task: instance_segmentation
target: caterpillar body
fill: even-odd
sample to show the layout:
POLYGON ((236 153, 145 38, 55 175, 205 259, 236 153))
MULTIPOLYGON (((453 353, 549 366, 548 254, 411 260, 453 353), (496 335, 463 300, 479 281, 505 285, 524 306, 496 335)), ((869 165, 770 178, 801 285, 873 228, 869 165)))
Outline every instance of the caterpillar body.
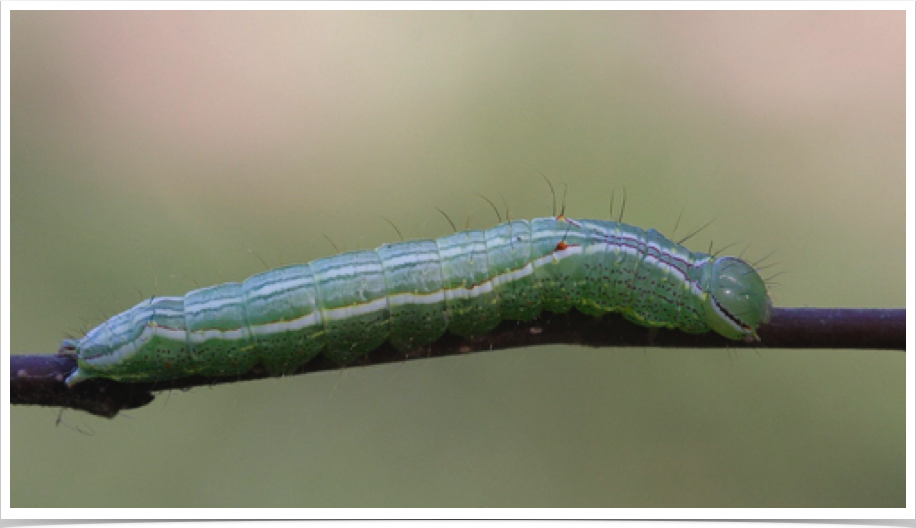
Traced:
POLYGON ((756 329, 768 320, 771 305, 764 282, 752 266, 737 258, 692 252, 655 231, 613 221, 579 220, 562 217, 510 221, 486 230, 466 230, 434 240, 419 240, 383 245, 375 250, 351 252, 259 273, 240 283, 227 283, 192 291, 181 297, 153 297, 102 323, 78 340, 65 340, 60 351, 78 354, 78 367, 66 380, 69 386, 98 376, 124 382, 158 381, 198 375, 219 377, 242 374, 260 363, 272 374, 289 373, 321 353, 342 365, 368 353, 386 341, 404 351, 431 343, 447 331, 466 337, 483 335, 504 320, 531 320, 544 310, 561 314, 573 308, 594 316, 616 311, 638 325, 677 329, 692 333, 715 331, 730 339, 756 339, 756 329))

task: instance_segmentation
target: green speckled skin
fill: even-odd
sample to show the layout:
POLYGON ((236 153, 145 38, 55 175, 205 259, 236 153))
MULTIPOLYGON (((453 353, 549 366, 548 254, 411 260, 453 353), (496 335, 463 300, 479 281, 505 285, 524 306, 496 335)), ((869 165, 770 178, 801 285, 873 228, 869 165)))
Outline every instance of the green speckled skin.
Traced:
POLYGON ((531 320, 543 310, 562 313, 574 307, 586 314, 622 313, 629 320, 645 326, 674 328, 693 333, 714 330, 731 339, 754 339, 756 328, 768 319, 770 307, 765 285, 753 267, 738 259, 691 252, 651 229, 647 230, 617 222, 560 218, 509 221, 489 229, 460 232, 434 240, 420 240, 380 246, 377 250, 353 252, 257 274, 240 283, 228 283, 192 291, 182 297, 160 297, 147 300, 99 325, 78 341, 65 341, 61 350, 78 352, 79 369, 66 380, 70 385, 98 376, 125 382, 156 381, 195 375, 230 376, 243 373, 260 363, 273 373, 291 372, 320 353, 343 364, 367 354, 386 341, 405 351, 430 343, 448 331, 464 337, 483 335, 504 320, 531 320))

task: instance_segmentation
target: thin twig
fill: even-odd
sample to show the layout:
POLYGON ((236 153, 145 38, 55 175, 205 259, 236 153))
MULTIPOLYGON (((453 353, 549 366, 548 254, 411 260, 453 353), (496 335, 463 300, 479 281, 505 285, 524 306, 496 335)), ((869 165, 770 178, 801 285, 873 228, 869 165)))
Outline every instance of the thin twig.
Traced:
MULTIPOLYGON (((769 348, 905 350, 906 326, 904 309, 845 309, 779 308, 774 310, 771 322, 759 329, 760 342, 747 343, 728 340, 714 333, 692 335, 677 331, 651 329, 633 324, 614 314, 599 318, 584 315, 574 310, 566 314, 545 313, 534 320, 526 322, 507 321, 485 336, 473 339, 464 339, 448 334, 432 344, 412 352, 399 351, 387 344, 345 366, 351 368, 469 353, 553 344, 566 344, 593 347, 744 348, 765 349, 769 348)), ((155 392, 252 380, 270 377, 263 368, 258 367, 243 375, 221 378, 189 377, 176 380, 140 383, 120 383, 103 379, 92 379, 70 388, 63 381, 76 367, 76 357, 68 355, 11 356, 11 404, 40 405, 78 409, 101 416, 114 417, 120 410, 140 407, 152 402, 155 392)), ((328 370, 339 370, 341 365, 319 356, 301 367, 295 375, 328 370)))

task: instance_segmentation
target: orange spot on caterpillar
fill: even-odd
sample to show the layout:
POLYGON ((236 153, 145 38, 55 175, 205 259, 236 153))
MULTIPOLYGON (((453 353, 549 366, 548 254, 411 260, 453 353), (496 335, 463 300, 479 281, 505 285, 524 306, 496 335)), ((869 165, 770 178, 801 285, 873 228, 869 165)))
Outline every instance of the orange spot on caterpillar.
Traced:
POLYGON ((567 249, 569 246, 566 242, 561 240, 556 244, 555 251, 561 251, 567 249))

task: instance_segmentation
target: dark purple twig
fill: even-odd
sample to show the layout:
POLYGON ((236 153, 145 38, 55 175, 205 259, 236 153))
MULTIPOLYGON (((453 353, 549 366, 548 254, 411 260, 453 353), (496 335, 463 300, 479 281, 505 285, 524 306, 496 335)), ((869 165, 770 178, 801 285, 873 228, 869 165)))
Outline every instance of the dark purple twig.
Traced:
MULTIPOLYGON (((486 336, 469 340, 447 335, 427 347, 411 352, 398 351, 386 344, 366 356, 345 366, 349 368, 468 353, 552 344, 569 344, 594 347, 767 348, 905 350, 905 309, 841 309, 781 308, 774 310, 771 322, 759 330, 760 341, 749 343, 731 341, 712 333, 692 335, 676 331, 650 329, 627 322, 616 314, 595 318, 572 311, 566 314, 546 313, 530 322, 506 321, 486 336)), ((240 376, 214 379, 196 376, 156 383, 121 383, 96 378, 70 388, 62 381, 76 368, 76 357, 64 355, 11 356, 11 404, 40 405, 80 409, 100 416, 113 417, 121 410, 140 407, 154 400, 153 392, 266 378, 269 374, 260 367, 240 376)), ((340 365, 319 356, 302 367, 295 374, 341 369, 340 365)))

